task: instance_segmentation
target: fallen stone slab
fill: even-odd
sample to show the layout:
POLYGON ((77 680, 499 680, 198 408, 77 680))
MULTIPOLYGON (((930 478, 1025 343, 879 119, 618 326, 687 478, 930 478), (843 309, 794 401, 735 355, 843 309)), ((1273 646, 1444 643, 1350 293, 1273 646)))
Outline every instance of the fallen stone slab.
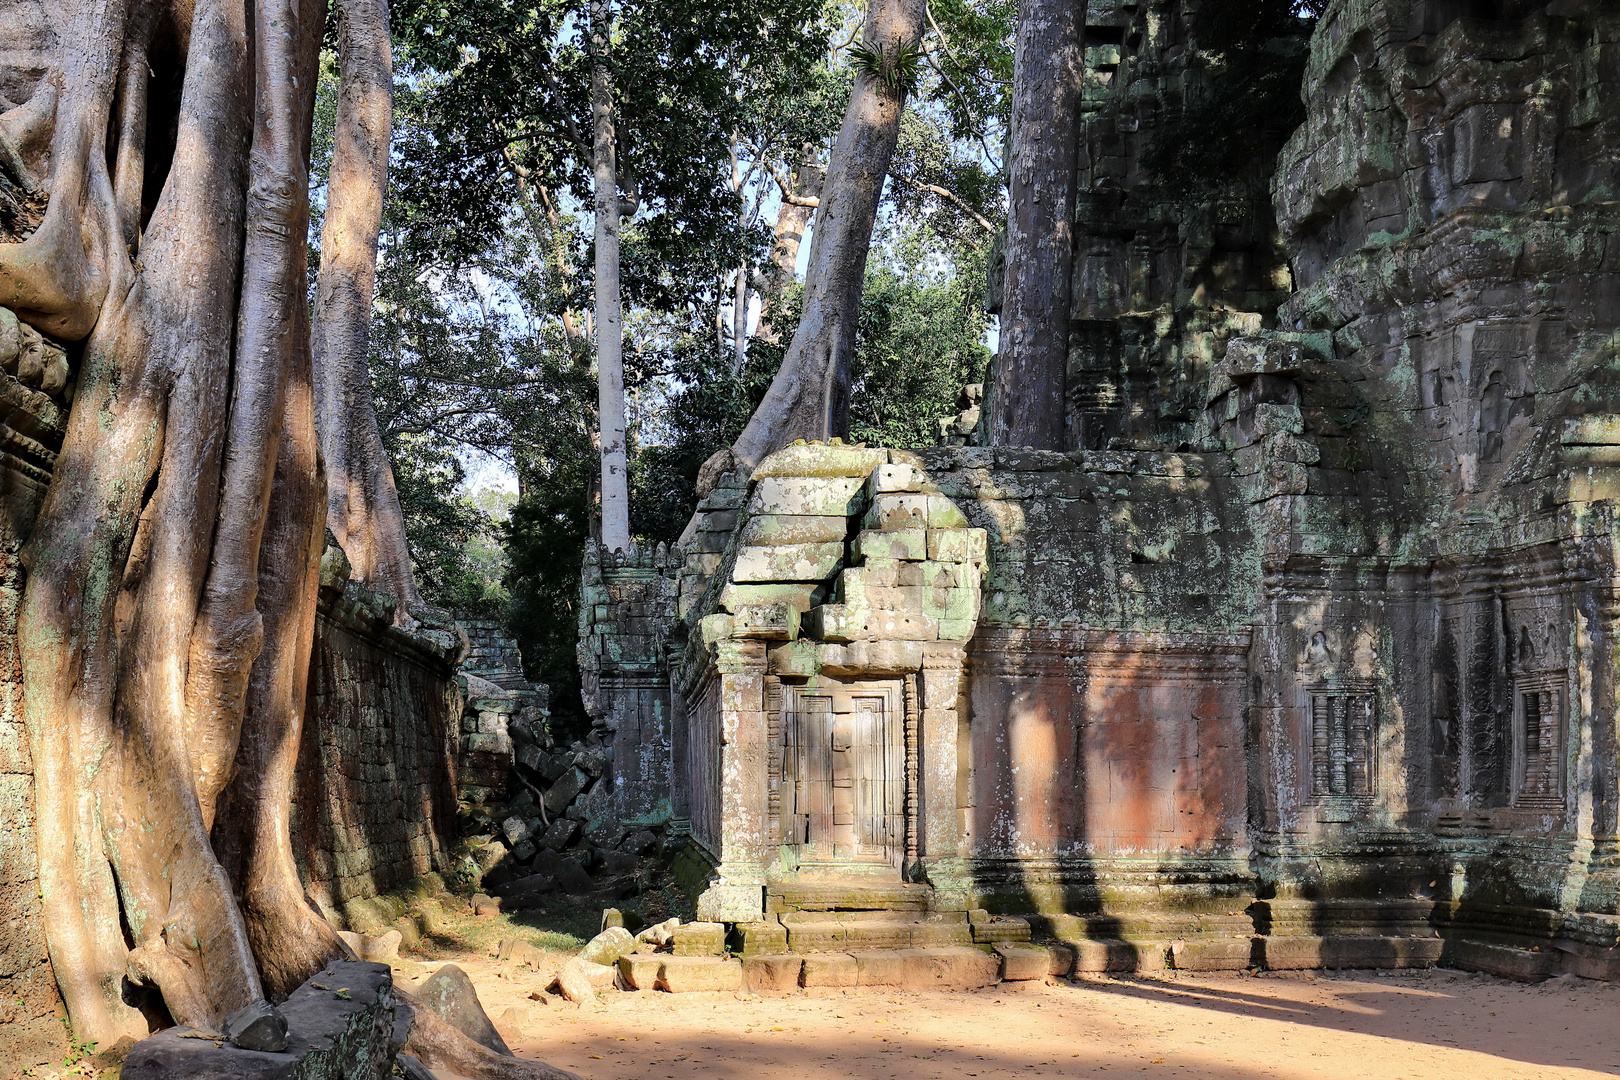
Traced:
POLYGON ((165 1029, 136 1044, 125 1059, 120 1075, 125 1080, 382 1080, 393 1070, 395 1003, 391 972, 387 965, 357 961, 339 961, 329 965, 293 993, 279 1010, 287 1025, 287 1047, 282 1053, 234 1047, 219 1034, 180 1027, 165 1029))
POLYGON ((597 1000, 597 990, 595 982, 590 978, 587 968, 597 966, 576 957, 566 961, 558 971, 556 977, 547 989, 558 994, 566 1000, 581 1006, 594 1005, 597 1000))
POLYGON ((544 964, 546 957, 544 951, 528 942, 515 938, 507 938, 501 940, 498 946, 497 955, 499 959, 538 968, 544 964))
POLYGON ((580 952, 581 959, 600 965, 614 965, 621 956, 633 950, 635 946, 635 938, 621 926, 614 926, 604 930, 589 941, 580 952))
POLYGON ((746 955, 742 962, 747 988, 752 992, 761 993, 788 992, 799 988, 803 963, 803 957, 791 955, 761 955, 746 955))
POLYGON ((741 991, 744 987, 743 966, 739 961, 714 957, 692 957, 670 956, 663 960, 658 980, 658 988, 674 993, 702 991, 741 991))

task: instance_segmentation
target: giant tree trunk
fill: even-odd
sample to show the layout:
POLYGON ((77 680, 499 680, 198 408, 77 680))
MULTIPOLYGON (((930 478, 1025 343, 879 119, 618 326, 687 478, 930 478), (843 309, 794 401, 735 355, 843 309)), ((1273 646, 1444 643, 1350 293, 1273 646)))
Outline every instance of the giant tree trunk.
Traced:
POLYGON ((1082 0, 1019 0, 1013 90, 1005 289, 1000 321, 999 353, 990 403, 990 440, 993 445, 1029 446, 1049 450, 1065 450, 1064 395, 1073 250, 1072 218, 1076 187, 1078 114, 1083 67, 1082 39, 1085 7, 1082 0))
MULTIPOLYGON (((724 452, 707 462, 698 480, 700 491, 712 485, 718 473, 737 464, 752 465, 771 452, 798 439, 817 440, 847 434, 851 378, 850 367, 866 263, 878 205, 895 148, 908 85, 902 72, 858 71, 849 105, 831 154, 813 230, 801 319, 777 376, 728 455, 724 452)), ((917 47, 923 31, 924 0, 870 0, 864 36, 865 46, 899 69, 901 58, 917 47)))
MULTIPOLYGON (((0 244, 0 302, 78 354, 77 390, 54 475, 21 559, 26 572, 18 626, 25 722, 34 769, 41 919, 74 1036, 106 1044, 147 1033, 144 1015, 125 1003, 129 982, 153 988, 176 1022, 217 1028, 226 1014, 261 997, 280 998, 345 948, 302 895, 287 827, 312 644, 325 497, 317 444, 307 302, 308 157, 324 0, 64 0, 30 34, 30 51, 0 49, 7 87, 34 85, 32 101, 0 118, 10 154, 50 192, 42 224, 20 242, 0 244), (173 132, 174 149, 147 154, 146 132, 173 132), (178 100, 148 92, 153 83, 179 86, 178 100)), ((0 23, 0 44, 12 45, 13 26, 0 23)), ((525 1075, 506 1063, 491 1075, 525 1075)))
MULTIPOLYGON (((304 572, 305 553, 263 542, 269 508, 304 538, 316 527, 320 501, 309 420, 307 338, 302 338, 309 115, 325 5, 271 0, 248 12, 239 0, 201 0, 192 16, 174 154, 150 220, 141 230, 139 197, 123 203, 113 192, 141 188, 142 150, 73 132, 135 132, 114 110, 145 109, 143 70, 176 47, 128 30, 159 23, 158 11, 133 0, 76 11, 74 22, 97 47, 62 50, 63 77, 51 187, 52 213, 74 215, 74 203, 62 199, 64 175, 82 174, 76 217, 91 244, 66 242, 58 267, 82 258, 98 268, 79 280, 107 287, 66 294, 61 308, 24 311, 38 325, 68 336, 81 321, 66 314, 93 307, 76 398, 55 475, 23 559, 29 575, 19 621, 27 723, 36 770, 41 888, 52 961, 78 1037, 109 1041, 144 1028, 119 997, 125 977, 156 986, 177 1021, 214 1027, 225 1014, 264 995, 255 946, 274 959, 283 935, 302 938, 297 908, 281 909, 252 935, 210 838, 217 800, 237 767, 245 716, 262 714, 297 723, 256 670, 269 627, 306 623, 296 591, 275 587, 304 572), (122 94, 97 76, 117 66, 128 74, 122 94), (139 267, 120 239, 139 236, 139 267), (125 948, 119 908, 134 948, 125 948)), ((290 803, 286 790, 220 827, 226 833, 274 834, 290 803)), ((0 259, 29 271, 26 249, 41 242, 42 230, 0 259)), ((342 949, 326 928, 316 964, 342 949)), ((273 748, 257 748, 274 769, 291 770, 273 748)), ((273 666, 289 643, 271 641, 273 666)))
POLYGON ((317 383, 317 424, 327 476, 327 525, 349 558, 355 579, 401 600, 396 618, 406 620, 408 607, 421 603, 410 560, 400 500, 375 417, 367 359, 376 277, 377 248, 387 177, 392 118, 392 77, 388 0, 347 0, 337 8, 340 83, 326 214, 323 225, 312 342, 317 383))
POLYGON ((622 357, 622 315, 620 291, 619 241, 621 199, 618 185, 612 86, 609 58, 611 42, 611 0, 591 0, 593 152, 595 218, 595 295, 601 476, 601 540, 607 550, 629 549, 628 467, 622 357))

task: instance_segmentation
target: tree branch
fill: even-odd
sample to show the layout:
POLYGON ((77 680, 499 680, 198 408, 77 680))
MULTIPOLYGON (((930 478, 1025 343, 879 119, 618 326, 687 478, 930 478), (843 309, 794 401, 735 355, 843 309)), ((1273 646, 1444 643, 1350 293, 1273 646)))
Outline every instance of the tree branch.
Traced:
POLYGON ((996 225, 977 211, 952 191, 938 185, 928 184, 910 177, 897 176, 895 177, 916 190, 934 195, 950 202, 970 217, 992 235, 999 231, 996 225))

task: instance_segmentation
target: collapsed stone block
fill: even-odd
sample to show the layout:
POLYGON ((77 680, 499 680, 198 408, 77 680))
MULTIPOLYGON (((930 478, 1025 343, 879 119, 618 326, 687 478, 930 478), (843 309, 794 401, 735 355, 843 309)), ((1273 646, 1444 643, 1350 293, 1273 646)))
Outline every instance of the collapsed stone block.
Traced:
POLYGON ((447 964, 442 967, 419 988, 414 997, 441 1019, 474 1041, 498 1053, 510 1055, 510 1050, 486 1014, 473 983, 459 965, 447 964))
POLYGON ((228 1042, 241 1049, 278 1053, 287 1049, 288 1025, 283 1014, 267 1001, 261 1000, 252 1003, 233 1013, 224 1020, 222 1032, 228 1042))
POLYGON ((635 938, 623 926, 613 926, 603 930, 585 945, 579 954, 582 959, 601 965, 611 965, 616 963, 620 957, 631 951, 635 946, 635 938))
POLYGON ((134 1045, 119 1071, 124 1080, 221 1080, 382 1080, 391 1073, 394 1061, 395 1001, 391 973, 387 965, 342 961, 331 964, 292 993, 279 1011, 286 1023, 286 1048, 279 1052, 238 1048, 219 1038, 196 1037, 200 1032, 178 1027, 165 1029, 134 1045))

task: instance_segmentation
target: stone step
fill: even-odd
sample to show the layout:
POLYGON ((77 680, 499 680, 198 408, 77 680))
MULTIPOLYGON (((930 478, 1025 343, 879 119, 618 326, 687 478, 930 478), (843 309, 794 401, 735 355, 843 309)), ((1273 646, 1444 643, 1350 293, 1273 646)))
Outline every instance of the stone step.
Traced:
POLYGON ((766 892, 766 911, 771 914, 799 911, 835 912, 840 911, 927 911, 932 891, 929 886, 903 883, 829 882, 805 882, 770 885, 766 892))
POLYGON ((1015 916, 991 915, 981 909, 968 913, 974 942, 982 944, 1016 943, 1029 942, 1032 937, 1030 923, 1026 920, 1015 916))
POLYGON ((788 952, 809 953, 957 946, 974 944, 973 933, 964 913, 913 913, 880 911, 810 912, 787 912, 780 918, 787 935, 788 952))
POLYGON ((628 988, 634 990, 662 990, 676 993, 702 991, 738 991, 744 989, 743 964, 738 960, 721 957, 677 956, 666 954, 628 954, 618 960, 620 980, 628 988))
POLYGON ((1004 978, 1035 979, 1044 977, 1049 970, 1048 951, 1027 946, 1001 946, 999 950, 970 946, 947 946, 746 956, 741 961, 716 957, 678 957, 665 954, 629 954, 617 961, 622 986, 631 990, 659 990, 669 992, 719 991, 790 992, 803 988, 900 987, 911 989, 965 989, 994 985, 1004 978))
POLYGON ((764 956, 745 959, 744 966, 750 988, 759 991, 788 991, 800 986, 807 988, 843 988, 867 986, 902 987, 909 989, 965 989, 993 985, 1001 980, 1003 957, 995 952, 969 946, 936 947, 813 953, 802 956, 764 956))

